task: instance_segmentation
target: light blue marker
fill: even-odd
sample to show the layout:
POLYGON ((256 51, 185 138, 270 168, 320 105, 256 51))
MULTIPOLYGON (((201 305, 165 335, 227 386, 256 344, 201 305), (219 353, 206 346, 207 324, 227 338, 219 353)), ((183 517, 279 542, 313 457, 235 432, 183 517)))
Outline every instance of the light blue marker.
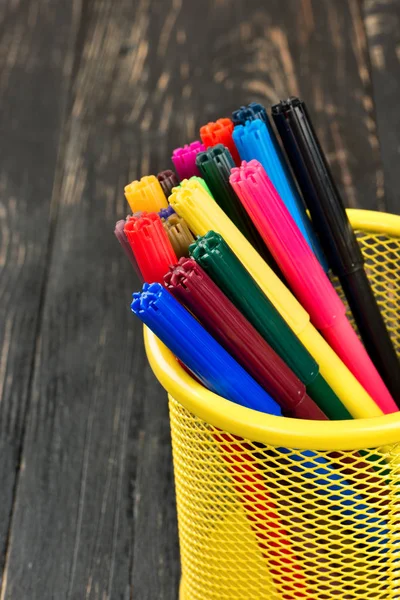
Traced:
POLYGON ((326 273, 329 269, 326 259, 314 232, 310 221, 307 215, 297 188, 278 143, 269 121, 268 124, 258 118, 252 121, 247 121, 245 125, 237 125, 233 132, 233 139, 242 160, 248 161, 255 159, 261 163, 281 198, 292 216, 307 242, 314 252, 326 273))

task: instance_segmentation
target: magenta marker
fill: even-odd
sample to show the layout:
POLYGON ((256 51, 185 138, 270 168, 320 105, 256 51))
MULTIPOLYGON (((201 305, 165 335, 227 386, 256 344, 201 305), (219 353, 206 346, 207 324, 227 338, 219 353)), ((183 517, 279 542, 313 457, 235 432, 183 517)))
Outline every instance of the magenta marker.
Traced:
POLYGON ((241 167, 233 169, 230 178, 230 182, 265 242, 291 288, 303 306, 310 315, 311 321, 375 401, 384 413, 396 412, 398 408, 374 365, 346 316, 346 309, 335 289, 316 258, 259 161, 253 160, 246 164, 244 160, 241 167))
POLYGON ((205 146, 199 141, 195 141, 190 144, 186 145, 181 148, 177 148, 173 151, 172 158, 174 165, 180 179, 180 180, 187 179, 195 175, 200 177, 201 174, 196 165, 196 157, 199 152, 205 152, 205 146))

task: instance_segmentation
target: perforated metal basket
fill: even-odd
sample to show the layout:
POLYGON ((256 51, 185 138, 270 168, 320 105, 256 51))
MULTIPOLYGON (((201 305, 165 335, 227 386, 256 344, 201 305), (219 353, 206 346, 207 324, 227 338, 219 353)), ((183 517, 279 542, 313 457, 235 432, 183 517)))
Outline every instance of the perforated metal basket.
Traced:
MULTIPOLYGON (((169 394, 169 399, 182 569, 181 600, 394 600, 400 597, 400 413, 373 419, 341 422, 312 422, 268 416, 230 403, 199 385, 181 368, 173 356, 150 331, 144 330, 148 358, 156 375, 169 394)), ((367 211, 349 210, 349 218, 358 235, 367 263, 367 271, 398 353, 400 348, 400 217, 367 211)))

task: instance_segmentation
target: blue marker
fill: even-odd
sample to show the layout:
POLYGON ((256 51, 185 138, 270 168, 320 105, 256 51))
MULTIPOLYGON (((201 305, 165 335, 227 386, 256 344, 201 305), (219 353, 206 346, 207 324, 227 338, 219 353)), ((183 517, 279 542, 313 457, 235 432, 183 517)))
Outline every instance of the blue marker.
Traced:
POLYGON ((292 177, 269 121, 265 122, 263 118, 258 117, 242 125, 237 125, 233 132, 233 139, 242 160, 249 161, 255 158, 261 163, 277 191, 306 240, 322 265, 326 273, 330 269, 306 213, 295 183, 292 177))
POLYGON ((259 385, 214 339, 184 307, 158 283, 149 284, 145 283, 141 292, 133 294, 132 310, 153 332, 196 376, 208 389, 225 398, 245 407, 275 415, 281 415, 281 410, 278 404, 259 385))
POLYGON ((252 121, 256 119, 261 119, 268 127, 269 121, 266 110, 264 106, 255 102, 253 102, 246 106, 242 106, 237 110, 232 113, 232 120, 235 126, 240 125, 245 125, 247 121, 252 121))

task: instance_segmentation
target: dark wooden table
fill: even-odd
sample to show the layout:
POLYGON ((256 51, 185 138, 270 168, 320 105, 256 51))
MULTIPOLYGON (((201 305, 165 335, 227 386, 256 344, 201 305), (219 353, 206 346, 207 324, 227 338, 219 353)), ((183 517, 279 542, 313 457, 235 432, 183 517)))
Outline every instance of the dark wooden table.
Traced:
POLYGON ((144 356, 140 323, 130 314, 129 301, 137 282, 113 235, 114 221, 127 213, 123 185, 141 175, 170 167, 171 148, 197 138, 200 125, 254 99, 269 104, 292 93, 301 95, 308 103, 335 174, 349 206, 400 212, 400 0, 173 0, 3 0, 0 15, 0 118, 1 138, 0 183, 0 316, 0 553, 3 600, 98 599, 176 600, 179 578, 179 560, 166 395, 154 379, 144 356))

